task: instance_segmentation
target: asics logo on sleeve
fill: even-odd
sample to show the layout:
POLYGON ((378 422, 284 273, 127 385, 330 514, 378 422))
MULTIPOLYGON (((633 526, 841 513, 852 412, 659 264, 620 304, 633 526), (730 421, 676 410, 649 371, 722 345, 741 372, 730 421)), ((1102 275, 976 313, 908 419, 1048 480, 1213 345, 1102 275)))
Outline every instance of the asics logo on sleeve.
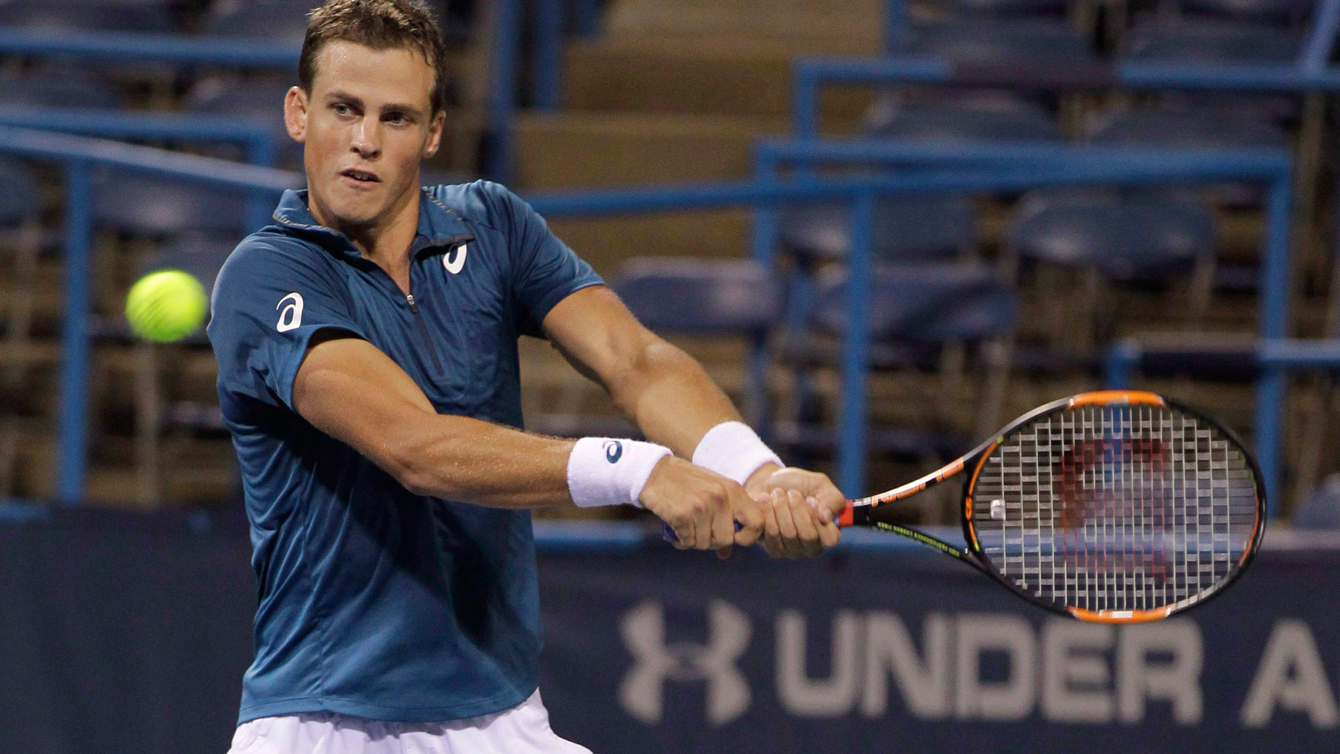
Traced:
POLYGON ((284 307, 276 327, 278 332, 286 332, 297 328, 301 326, 302 315, 304 303, 303 298, 298 292, 292 292, 281 299, 275 308, 284 307), (285 302, 291 302, 285 307, 285 302))
POLYGON ((459 273, 463 267, 467 254, 467 244, 463 244, 452 249, 444 255, 443 260, 444 268, 453 275, 459 273))
POLYGON ((604 447, 606 457, 609 463, 614 464, 618 462, 622 454, 622 446, 621 442, 613 440, 605 442, 604 447))

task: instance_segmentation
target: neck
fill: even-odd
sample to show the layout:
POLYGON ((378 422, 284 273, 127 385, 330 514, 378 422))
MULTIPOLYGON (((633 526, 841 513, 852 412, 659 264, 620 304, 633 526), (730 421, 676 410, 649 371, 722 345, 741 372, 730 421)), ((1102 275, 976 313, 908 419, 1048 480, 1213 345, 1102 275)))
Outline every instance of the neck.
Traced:
POLYGON ((321 201, 309 193, 309 209, 319 224, 342 233, 347 236, 364 257, 383 265, 396 263, 405 257, 417 233, 419 209, 419 191, 410 191, 387 213, 382 218, 366 223, 353 223, 343 222, 326 211, 321 201))

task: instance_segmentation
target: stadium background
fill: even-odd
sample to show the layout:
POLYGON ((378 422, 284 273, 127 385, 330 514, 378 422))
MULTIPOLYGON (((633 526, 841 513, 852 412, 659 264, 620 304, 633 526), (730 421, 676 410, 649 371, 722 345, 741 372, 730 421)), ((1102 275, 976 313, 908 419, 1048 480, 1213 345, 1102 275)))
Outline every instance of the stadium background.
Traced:
MULTIPOLYGON (((1200 405, 1251 440, 1271 482, 1273 523, 1261 562, 1232 594, 1176 623, 1118 630, 1069 624, 1028 612, 973 574, 876 538, 855 536, 820 562, 777 564, 749 554, 728 564, 667 549, 647 520, 538 522, 547 635, 544 687, 557 730, 600 751, 836 748, 923 751, 969 746, 996 752, 1124 745, 1159 750, 1335 750, 1340 636, 1333 625, 1340 508, 1333 372, 1340 364, 1334 105, 1340 80, 1331 63, 1340 2, 1297 0, 1092 1, 1024 0, 768 0, 482 0, 438 5, 452 52, 447 137, 424 182, 495 178, 522 192, 647 322, 698 357, 788 461, 830 471, 848 494, 892 486, 949 460, 1007 419, 1045 400, 1108 384, 1144 386, 1200 405)), ((241 234, 267 217, 279 188, 300 184, 300 154, 281 131, 280 98, 293 79, 307 4, 125 0, 0 1, 0 266, 0 697, 0 745, 12 751, 223 751, 248 657, 254 590, 231 445, 217 413, 214 359, 203 336, 165 347, 135 341, 121 316, 128 286, 150 269, 186 268, 206 283, 241 234)), ((629 433, 605 398, 541 341, 522 342, 527 426, 567 435, 629 433)), ((921 497, 901 515, 924 526, 953 524, 955 496, 921 497)))

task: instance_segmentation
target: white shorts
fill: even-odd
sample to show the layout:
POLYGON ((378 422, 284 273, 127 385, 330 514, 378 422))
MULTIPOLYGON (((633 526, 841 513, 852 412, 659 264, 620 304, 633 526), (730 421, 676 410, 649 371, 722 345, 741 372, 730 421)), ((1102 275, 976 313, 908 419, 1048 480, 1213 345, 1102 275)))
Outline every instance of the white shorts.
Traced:
POLYGON ((516 708, 483 716, 439 723, 406 723, 377 721, 324 712, 261 718, 238 725, 229 754, 468 754, 592 754, 586 748, 560 738, 552 730, 538 690, 516 708))

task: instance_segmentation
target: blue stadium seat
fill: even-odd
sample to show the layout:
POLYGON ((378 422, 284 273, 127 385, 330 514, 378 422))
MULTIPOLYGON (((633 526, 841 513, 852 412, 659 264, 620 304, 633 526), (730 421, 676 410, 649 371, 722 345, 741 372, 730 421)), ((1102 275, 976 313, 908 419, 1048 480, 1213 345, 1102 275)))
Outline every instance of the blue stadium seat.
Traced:
POLYGON ((1116 110, 1097 115, 1085 125, 1086 141, 1098 144, 1151 145, 1186 147, 1206 146, 1223 147, 1243 146, 1252 147, 1283 148, 1287 144, 1285 134, 1280 127, 1266 120, 1249 117, 1233 117, 1232 113, 1216 108, 1173 108, 1143 109, 1116 110))
MULTIPOLYGON (((924 345, 939 345, 949 342, 980 341, 1011 335, 1016 325, 1016 299, 1013 289, 1001 279, 996 269, 983 265, 881 265, 876 267, 870 296, 869 333, 872 340, 924 345)), ((809 318, 811 325, 821 333, 840 336, 848 330, 849 278, 845 270, 831 270, 820 276, 816 299, 809 318)))
POLYGON ((1112 192, 1069 193, 1037 192, 1022 199, 1008 230, 1008 246, 1023 258, 1071 267, 1096 269, 1107 279, 1125 282, 1160 280, 1189 271, 1199 259, 1212 257, 1217 249, 1213 214, 1206 205, 1193 199, 1145 195, 1123 197, 1112 192))
MULTIPOLYGON (((978 240, 975 211, 970 199, 962 196, 928 196, 879 201, 875 210, 874 251, 878 258, 893 261, 919 261, 964 256, 974 250, 978 240)), ((779 239, 784 251, 797 256, 832 259, 846 256, 849 244, 849 206, 841 205, 806 205, 786 208, 779 212, 779 239)))
POLYGON ((779 318, 782 308, 781 284, 771 272, 754 262, 741 260, 709 260, 685 258, 641 258, 627 261, 610 286, 644 325, 659 333, 715 335, 765 335, 779 318))
POLYGON ((1340 474, 1332 474, 1325 479, 1320 486, 1302 501, 1292 519, 1293 526, 1298 529, 1311 530, 1340 530, 1340 474))
POLYGON ((1186 11, 1223 17, 1261 22, 1280 22, 1296 24, 1310 16, 1317 4, 1314 0, 1181 0, 1181 7, 1186 11))
POLYGON ((995 16, 1055 16, 1063 13, 1068 5, 1067 0, 941 0, 935 5, 943 7, 957 14, 977 14, 995 16))
POLYGON ((1039 373, 1087 371, 1100 359, 1097 347, 1114 333, 1122 306, 1102 306, 1102 291, 1112 284, 1169 287, 1178 282, 1187 281, 1185 300, 1176 301, 1186 327, 1197 330, 1207 309, 1213 287, 1217 247, 1213 213, 1196 197, 1150 193, 1123 194, 1113 190, 1088 192, 1038 192, 1025 196, 1016 210, 1007 233, 1004 260, 1013 266, 1037 266, 1036 285, 1040 296, 1065 304, 1039 325, 1045 334, 1045 343, 1021 355, 1020 363, 1039 373), (1082 285, 1069 282, 1078 276, 1082 285))
POLYGON ((300 46, 304 38, 307 24, 306 14, 321 2, 314 0, 271 0, 263 2, 216 2, 201 21, 200 33, 208 35, 262 38, 283 45, 300 46))
MULTIPOLYGON (((873 275, 869 309, 870 367, 876 370, 941 370, 946 349, 971 349, 980 356, 975 361, 992 373, 978 412, 981 425, 994 427, 1009 368, 1009 346, 1017 325, 1018 303, 1014 290, 1003 281, 998 271, 984 265, 880 264, 873 275)), ((806 373, 813 367, 840 364, 841 338, 848 330, 849 276, 845 270, 831 269, 820 276, 814 301, 807 318, 810 331, 791 341, 785 356, 797 368, 796 399, 799 415, 795 421, 779 423, 776 432, 780 444, 798 453, 834 447, 837 429, 830 423, 823 423, 806 373)), ((955 429, 919 429, 871 426, 867 435, 872 449, 902 457, 951 456, 965 451, 972 438, 955 429)), ((944 417, 931 416, 928 423, 940 426, 944 417)))
MULTIPOLYGON (((184 107, 187 112, 197 114, 241 116, 267 121, 272 129, 276 147, 276 163, 281 166, 298 167, 302 165, 303 145, 289 138, 284 122, 283 110, 286 93, 292 84, 284 80, 265 78, 242 80, 227 78, 209 78, 196 83, 185 98, 184 107)), ((222 147, 216 145, 207 151, 212 155, 227 159, 242 159, 242 151, 236 147, 222 147)))
POLYGON ((42 70, 38 71, 0 73, 0 102, 6 105, 20 105, 50 107, 118 108, 121 104, 121 97, 117 90, 109 83, 89 75, 66 70, 42 70))
MULTIPOLYGON (((1225 63, 1290 63, 1296 60, 1302 48, 1302 37, 1288 30, 1244 22, 1175 19, 1171 20, 1147 20, 1135 24, 1123 41, 1121 56, 1129 60, 1206 64, 1225 63)), ((1238 117, 1286 120, 1295 118, 1298 113, 1297 97, 1287 95, 1237 94, 1194 92, 1164 94, 1163 100, 1170 103, 1214 104, 1238 117)))
POLYGON ((0 26, 33 30, 62 31, 72 30, 129 31, 168 33, 178 30, 176 19, 164 3, 92 3, 52 2, 48 0, 11 0, 0 5, 0 26))
POLYGON ((1063 137, 1055 119, 1038 106, 987 108, 945 102, 907 105, 872 115, 866 134, 875 138, 912 139, 945 143, 986 140, 991 141, 1060 142, 1063 137))
MULTIPOLYGON (((770 271, 752 261, 678 258, 640 258, 629 260, 608 283, 634 315, 651 330, 664 336, 740 336, 761 344, 782 313, 782 285, 770 271)), ((638 437, 638 429, 619 417, 601 419, 583 416, 577 410, 527 416, 527 427, 535 432, 574 437, 590 435, 638 437)), ((748 380, 743 411, 764 438, 770 435, 766 387, 761 381, 748 380)))
POLYGON ((1295 60, 1303 43, 1299 36, 1286 30, 1242 22, 1176 19, 1171 21, 1150 19, 1135 23, 1123 41, 1122 57, 1126 59, 1189 62, 1233 62, 1286 63, 1295 60))
POLYGON ((1098 60, 1088 42, 1080 36, 1068 22, 1058 19, 1020 19, 970 18, 946 23, 910 27, 905 41, 894 51, 947 57, 958 63, 1062 62, 1092 63, 1098 60))
MULTIPOLYGON (((1287 148, 1287 139, 1280 126, 1263 118, 1216 107, 1187 107, 1182 108, 1138 109, 1121 110, 1097 115, 1085 125, 1086 140, 1095 144, 1158 146, 1180 148, 1211 147, 1227 148, 1234 147, 1287 148)), ((1263 190, 1254 184, 1232 183, 1208 186, 1191 190, 1180 189, 1173 192, 1179 194, 1194 193, 1207 197, 1215 204, 1232 207, 1254 207, 1260 204, 1263 190)))
POLYGON ((246 199, 234 192, 214 190, 192 184, 152 179, 134 175, 103 170, 96 173, 94 212, 95 220, 99 225, 132 235, 153 236, 168 236, 193 232, 241 235, 246 199))
POLYGON ((30 167, 25 163, 6 157, 0 157, 0 184, 4 187, 5 199, 0 205, 0 226, 14 226, 36 219, 39 208, 37 184, 30 167))

